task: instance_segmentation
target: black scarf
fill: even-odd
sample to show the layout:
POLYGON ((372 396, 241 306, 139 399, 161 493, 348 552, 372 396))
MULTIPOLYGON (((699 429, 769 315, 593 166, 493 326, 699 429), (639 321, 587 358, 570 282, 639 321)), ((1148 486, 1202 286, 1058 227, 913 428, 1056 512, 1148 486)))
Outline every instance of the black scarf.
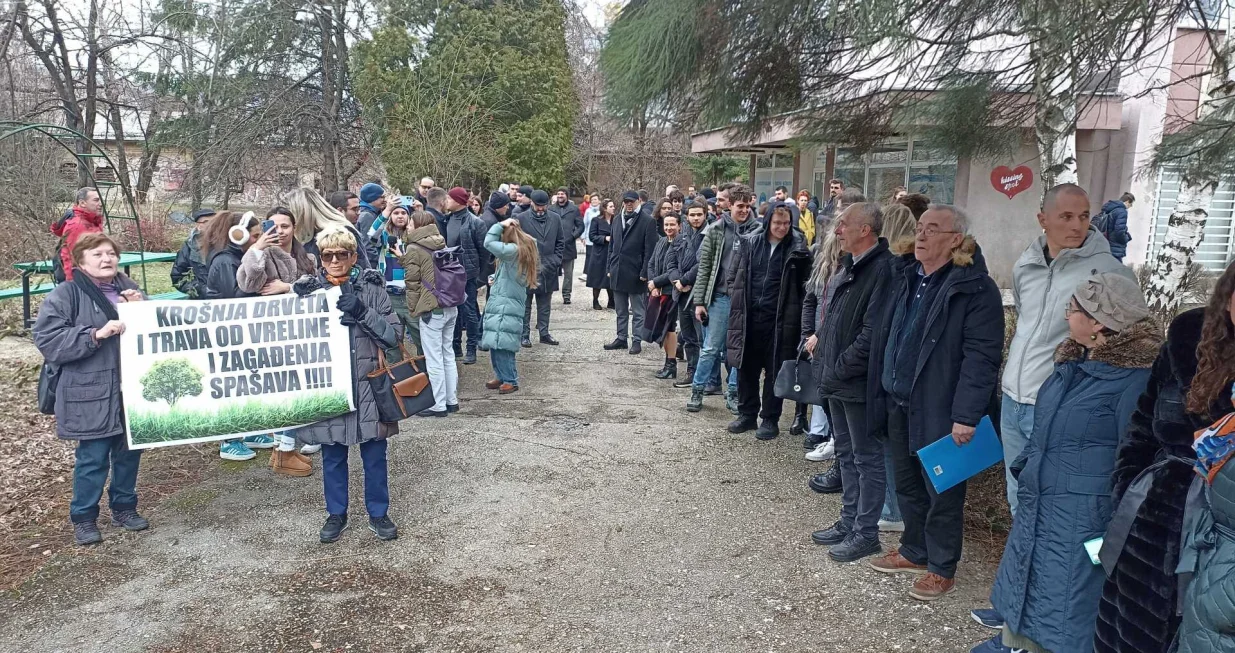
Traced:
MULTIPOLYGON (((118 320, 119 318, 116 308, 112 303, 103 293, 96 283, 90 279, 88 275, 79 269, 73 280, 77 287, 103 311, 108 320, 118 320)), ((117 276, 114 282, 120 287, 119 280, 119 276, 117 276)))

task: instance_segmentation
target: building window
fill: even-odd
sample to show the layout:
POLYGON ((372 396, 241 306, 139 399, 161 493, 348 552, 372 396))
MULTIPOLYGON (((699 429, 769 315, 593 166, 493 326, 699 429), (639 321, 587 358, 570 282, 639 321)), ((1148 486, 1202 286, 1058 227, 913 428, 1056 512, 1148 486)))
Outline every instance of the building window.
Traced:
POLYGON ((288 191, 295 188, 299 185, 300 179, 297 170, 293 169, 280 169, 278 172, 279 185, 282 191, 288 191))
MULTIPOLYGON (((1223 180, 1217 187, 1209 207, 1202 240, 1194 258, 1195 262, 1212 271, 1222 271, 1235 253, 1235 236, 1233 216, 1235 204, 1235 185, 1229 180, 1223 180)), ((1169 218, 1175 207, 1181 185, 1179 171, 1168 169, 1159 174, 1159 190, 1152 216, 1153 222, 1147 262, 1154 261, 1165 240, 1169 218)))
MULTIPOLYGON (((956 158, 942 151, 928 148, 922 140, 890 140, 874 148, 865 154, 859 154, 852 148, 836 147, 836 161, 833 177, 841 180, 847 188, 855 188, 863 192, 869 201, 883 202, 889 198, 895 188, 904 186, 912 193, 923 193, 937 203, 953 203, 957 165, 956 158)), ((826 196, 829 179, 824 169, 826 158, 821 153, 816 162, 814 193, 819 196, 826 196)))
POLYGON ((783 186, 790 189, 790 196, 794 193, 794 184, 793 165, 794 155, 790 153, 774 153, 756 157, 756 170, 753 190, 756 204, 760 202, 770 200, 776 187, 783 186))

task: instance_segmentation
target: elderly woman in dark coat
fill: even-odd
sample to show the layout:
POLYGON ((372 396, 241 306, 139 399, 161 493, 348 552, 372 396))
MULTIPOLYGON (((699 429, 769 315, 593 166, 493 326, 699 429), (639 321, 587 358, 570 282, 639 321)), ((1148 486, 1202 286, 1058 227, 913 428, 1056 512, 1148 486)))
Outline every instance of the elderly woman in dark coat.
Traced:
POLYGON ((378 368, 378 350, 396 347, 401 337, 401 323, 391 306, 382 275, 375 270, 362 270, 356 267, 357 241, 350 231, 340 227, 328 227, 315 237, 324 271, 320 278, 305 277, 294 284, 296 294, 305 295, 325 285, 341 287, 342 293, 335 306, 344 314, 340 321, 348 328, 351 345, 353 398, 356 411, 300 428, 296 434, 302 442, 321 445, 324 491, 328 517, 320 533, 320 541, 327 544, 336 541, 347 526, 348 494, 348 447, 358 445, 363 462, 365 502, 370 528, 380 539, 391 540, 397 538, 397 525, 388 517, 389 495, 387 479, 387 438, 399 432, 398 422, 380 422, 376 401, 365 375, 378 368))
POLYGON ((1113 498, 1117 506, 1104 540, 1101 556, 1106 573, 1093 647, 1096 653, 1161 653, 1169 650, 1179 625, 1176 567, 1179 559, 1184 508, 1193 475, 1194 435, 1230 410, 1231 381, 1235 379, 1235 330, 1231 325, 1231 302, 1235 292, 1235 263, 1223 273, 1208 306, 1181 313, 1168 327, 1167 338, 1151 370, 1151 376, 1117 452, 1112 478, 1113 498))
POLYGON ((1102 568, 1093 564, 1084 543, 1103 536, 1114 507, 1110 497, 1110 479, 1117 445, 1149 377, 1149 371, 1163 339, 1161 326, 1151 317, 1137 283, 1114 272, 1095 275, 1077 287, 1066 311, 1070 337, 1056 348, 1054 370, 1037 395, 1039 408, 1030 442, 1010 468, 1019 481, 1019 504, 991 595, 993 605, 1006 619, 1001 645, 1032 652, 1086 650, 1091 646, 1103 580, 1102 568))
POLYGON ((119 247, 102 232, 83 235, 70 251, 77 273, 71 282, 60 284, 44 301, 33 329, 34 340, 46 363, 59 369, 55 398, 56 427, 59 438, 77 441, 70 513, 76 543, 83 546, 103 541, 97 523, 100 500, 110 471, 109 503, 113 524, 134 532, 145 529, 150 524, 136 512, 138 498, 135 489, 141 452, 128 449, 121 398, 119 336, 126 329, 114 306, 119 302, 143 301, 144 297, 134 282, 118 271, 119 247))

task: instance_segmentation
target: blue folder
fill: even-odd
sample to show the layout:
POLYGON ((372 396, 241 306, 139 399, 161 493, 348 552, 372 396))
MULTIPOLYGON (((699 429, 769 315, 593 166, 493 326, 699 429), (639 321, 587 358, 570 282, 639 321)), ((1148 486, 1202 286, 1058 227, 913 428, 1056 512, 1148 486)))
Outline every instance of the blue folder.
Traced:
POLYGON ((960 447, 955 443, 950 433, 937 441, 919 450, 917 454, 937 493, 941 493, 1004 460, 1002 446, 989 417, 983 417, 976 429, 974 436, 968 444, 960 447))

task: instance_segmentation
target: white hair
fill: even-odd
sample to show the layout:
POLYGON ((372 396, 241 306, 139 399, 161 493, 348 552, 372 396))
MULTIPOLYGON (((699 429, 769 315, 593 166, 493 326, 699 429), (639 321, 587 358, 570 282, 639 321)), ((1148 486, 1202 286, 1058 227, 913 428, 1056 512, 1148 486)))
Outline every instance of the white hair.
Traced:
POLYGON ((927 210, 935 210, 948 212, 952 215, 953 221, 952 230, 963 235, 968 235, 970 224, 969 216, 960 208, 954 205, 946 204, 930 204, 927 210))

